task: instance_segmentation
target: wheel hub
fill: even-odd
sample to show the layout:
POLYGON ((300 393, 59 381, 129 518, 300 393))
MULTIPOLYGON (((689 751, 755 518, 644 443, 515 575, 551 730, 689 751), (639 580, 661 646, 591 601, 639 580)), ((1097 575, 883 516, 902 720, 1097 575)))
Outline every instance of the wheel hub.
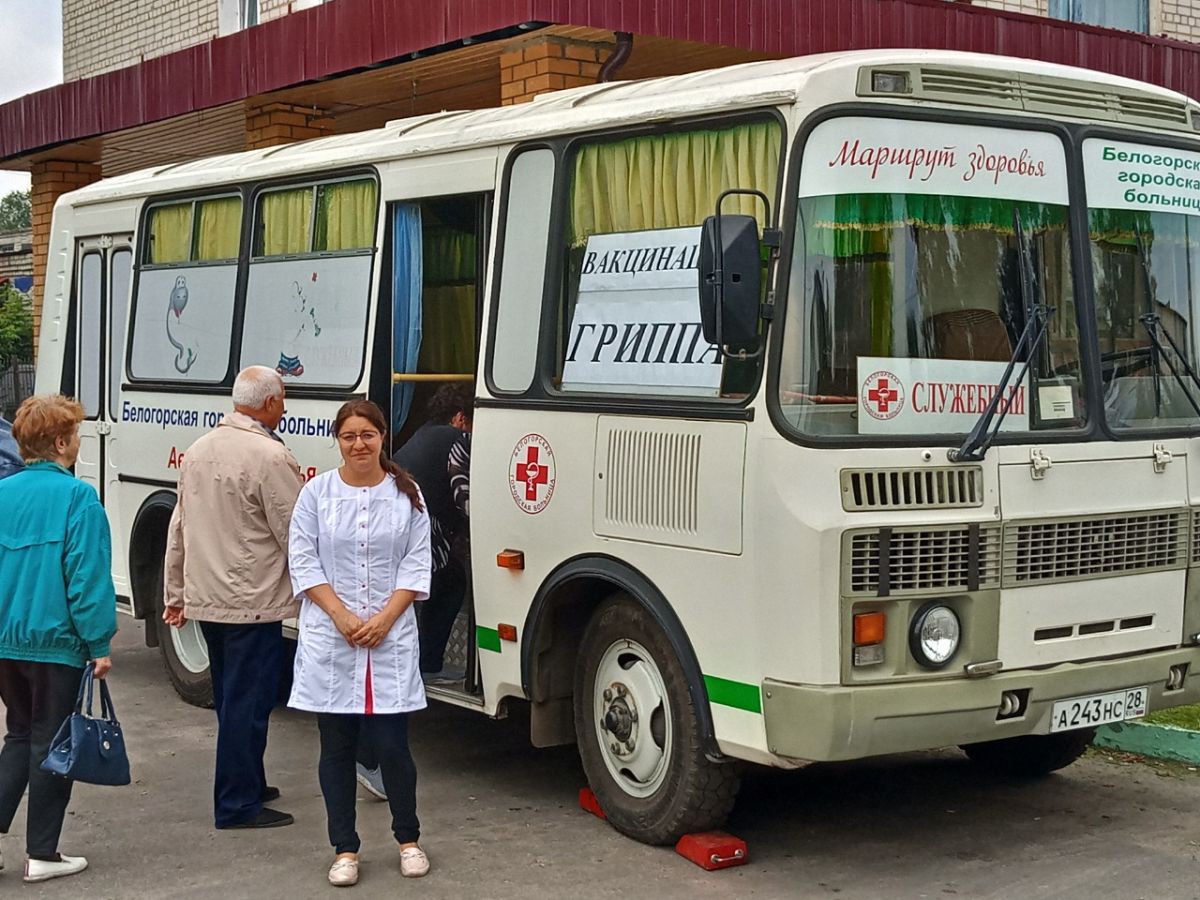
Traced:
POLYGON ((613 698, 603 715, 602 726, 617 741, 623 744, 632 742, 637 718, 636 706, 632 705, 633 699, 623 685, 613 685, 613 698))
POLYGON ((623 639, 613 643, 601 656, 597 663, 593 701, 597 739, 605 764, 622 791, 633 797, 648 797, 660 788, 666 777, 671 754, 672 738, 668 724, 670 720, 669 697, 663 678, 651 654, 635 641, 623 639))

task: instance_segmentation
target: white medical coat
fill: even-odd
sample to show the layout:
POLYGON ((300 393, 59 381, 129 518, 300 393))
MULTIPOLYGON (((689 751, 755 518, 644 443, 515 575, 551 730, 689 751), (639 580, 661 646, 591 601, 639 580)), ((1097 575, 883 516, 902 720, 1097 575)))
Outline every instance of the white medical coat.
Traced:
POLYGON ((349 610, 364 621, 383 609, 394 590, 412 590, 420 602, 428 597, 431 568, 429 516, 425 510, 417 511, 405 494, 398 491, 390 474, 374 488, 351 487, 333 469, 307 481, 294 508, 289 534, 289 568, 294 590, 300 596, 299 635, 289 707, 313 712, 393 714, 425 708, 426 698, 419 670, 418 631, 414 607, 409 606, 376 649, 350 646, 328 615, 302 592, 327 582, 349 610))

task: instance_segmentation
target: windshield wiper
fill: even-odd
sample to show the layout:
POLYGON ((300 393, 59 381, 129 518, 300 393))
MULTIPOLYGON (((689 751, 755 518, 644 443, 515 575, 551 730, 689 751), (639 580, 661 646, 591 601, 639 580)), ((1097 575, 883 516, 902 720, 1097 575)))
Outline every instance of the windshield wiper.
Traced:
POLYGON ((1026 313, 1026 323, 993 396, 960 447, 948 450, 947 457, 952 462, 973 462, 983 460, 988 449, 998 433, 1012 403, 1006 403, 1000 408, 1018 359, 1025 353, 1025 362, 1015 383, 1022 382, 1046 333, 1049 319, 1056 311, 1041 303, 1032 302, 1035 282, 1031 255, 1026 244, 1019 208, 1014 205, 1013 220, 1020 276, 1019 281, 1022 305, 1026 313))
POLYGON ((1200 404, 1177 369, 1161 339, 1165 337, 1171 349, 1179 360, 1193 384, 1200 388, 1200 379, 1168 331, 1162 327, 1161 317, 1157 311, 1157 302, 1152 282, 1149 262, 1140 228, 1135 220, 1134 233, 1142 270, 1149 311, 1139 317, 1151 342, 1150 359, 1154 382, 1155 404, 1155 417, 1161 416, 1161 383, 1160 360, 1165 362, 1184 395, 1200 418, 1200 404))

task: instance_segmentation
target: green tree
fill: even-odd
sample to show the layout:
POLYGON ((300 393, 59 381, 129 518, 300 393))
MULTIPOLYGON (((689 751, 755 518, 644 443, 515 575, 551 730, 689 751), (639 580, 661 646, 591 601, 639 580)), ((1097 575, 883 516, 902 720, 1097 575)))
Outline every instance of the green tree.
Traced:
POLYGON ((9 284, 0 284, 0 369, 7 368, 18 362, 33 362, 33 318, 31 301, 26 295, 18 291, 9 284))
POLYGON ((27 229, 31 227, 31 196, 30 191, 14 191, 0 198, 0 231, 27 229))

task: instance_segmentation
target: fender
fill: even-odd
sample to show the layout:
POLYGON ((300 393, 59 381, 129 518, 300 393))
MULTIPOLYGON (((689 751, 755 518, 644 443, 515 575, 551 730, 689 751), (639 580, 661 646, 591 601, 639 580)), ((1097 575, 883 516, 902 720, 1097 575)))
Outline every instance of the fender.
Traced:
MULTIPOLYGON (((165 513, 168 518, 176 505, 176 496, 174 492, 160 489, 144 500, 135 517, 130 534, 131 538, 139 534, 148 517, 153 514, 161 515, 165 513)), ((139 542, 130 539, 128 553, 128 564, 131 575, 131 592, 133 596, 133 606, 136 618, 143 619, 156 615, 156 609, 144 609, 145 591, 138 591, 139 581, 133 579, 141 573, 141 568, 135 564, 135 556, 141 554, 144 559, 145 550, 139 542)))
MULTIPOLYGON (((648 578, 625 562, 609 556, 589 555, 572 558, 561 564, 547 576, 535 596, 525 621, 523 635, 535 635, 549 597, 560 587, 576 579, 602 580, 629 594, 632 599, 648 611, 667 639, 684 672, 691 698, 699 720, 706 753, 713 760, 723 759, 716 742, 711 710, 700 667, 693 647, 677 615, 665 597, 648 578)), ((526 696, 530 696, 534 640, 526 639, 521 641, 521 681, 526 696)))

